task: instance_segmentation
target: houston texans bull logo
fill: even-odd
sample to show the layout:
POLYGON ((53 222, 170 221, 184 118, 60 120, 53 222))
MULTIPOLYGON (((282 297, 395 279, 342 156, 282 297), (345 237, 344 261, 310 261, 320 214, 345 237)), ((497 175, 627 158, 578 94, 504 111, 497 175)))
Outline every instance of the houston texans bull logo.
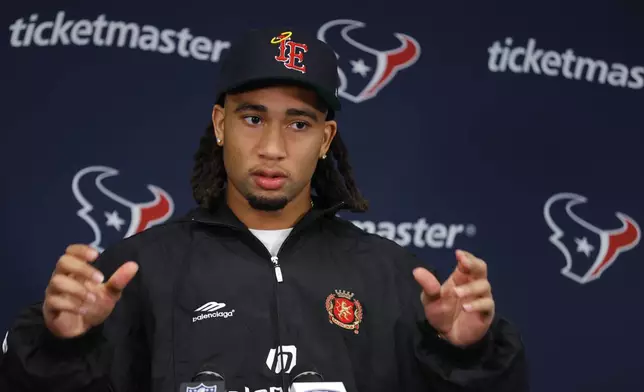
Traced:
POLYGON ((610 230, 601 229, 580 218, 576 213, 572 211, 573 206, 587 202, 586 198, 580 195, 572 193, 559 193, 550 197, 545 204, 543 212, 547 224, 553 232, 549 239, 564 255, 566 264, 561 273, 565 276, 581 284, 587 283, 597 279, 613 264, 619 254, 634 248, 639 243, 641 232, 639 226, 632 218, 620 212, 614 213, 621 223, 621 227, 610 230))
POLYGON ((72 192, 82 208, 76 214, 90 226, 94 234, 94 239, 90 245, 102 252, 106 246, 120 239, 128 237, 169 219, 174 211, 174 202, 168 193, 157 186, 151 185, 146 186, 155 198, 151 201, 142 203, 135 203, 128 200, 107 188, 103 183, 105 179, 120 174, 117 170, 110 167, 100 166, 90 166, 79 171, 74 177, 72 183, 72 192))
POLYGON ((389 50, 382 51, 371 48, 357 41, 349 36, 349 32, 355 29, 365 27, 365 23, 358 21, 346 19, 328 21, 319 30, 317 35, 318 39, 332 46, 338 59, 338 72, 340 80, 340 86, 338 90, 338 95, 356 104, 375 97, 381 89, 389 83, 399 71, 412 65, 417 61, 420 55, 420 46, 415 39, 405 34, 399 33, 392 34, 400 41, 400 47, 389 50))

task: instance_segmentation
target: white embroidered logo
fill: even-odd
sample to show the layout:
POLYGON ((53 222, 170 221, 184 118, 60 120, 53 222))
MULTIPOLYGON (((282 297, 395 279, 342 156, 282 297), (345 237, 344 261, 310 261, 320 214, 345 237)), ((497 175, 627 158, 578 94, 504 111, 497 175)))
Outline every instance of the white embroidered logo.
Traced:
POLYGON ((210 312, 218 310, 226 306, 226 303, 209 302, 194 310, 196 311, 194 312, 210 312))
POLYGON ((282 346, 277 349, 274 348, 270 349, 266 362, 266 364, 269 369, 279 375, 283 370, 286 373, 290 373, 293 368, 295 367, 297 358, 297 348, 293 345, 288 346, 282 346))
POLYGON ((228 318, 233 316, 235 311, 234 309, 227 311, 219 312, 219 310, 227 306, 225 303, 220 303, 212 301, 214 302, 209 302, 195 309, 195 312, 201 312, 201 314, 192 318, 193 323, 207 319, 214 318, 228 318))

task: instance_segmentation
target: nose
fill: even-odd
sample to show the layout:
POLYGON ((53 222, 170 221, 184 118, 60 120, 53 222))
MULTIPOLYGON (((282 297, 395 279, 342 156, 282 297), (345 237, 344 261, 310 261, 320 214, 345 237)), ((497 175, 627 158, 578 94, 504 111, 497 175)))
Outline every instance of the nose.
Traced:
POLYGON ((286 157, 286 145, 284 136, 278 124, 267 126, 262 130, 262 134, 258 144, 258 153, 262 158, 272 160, 280 160, 286 157))

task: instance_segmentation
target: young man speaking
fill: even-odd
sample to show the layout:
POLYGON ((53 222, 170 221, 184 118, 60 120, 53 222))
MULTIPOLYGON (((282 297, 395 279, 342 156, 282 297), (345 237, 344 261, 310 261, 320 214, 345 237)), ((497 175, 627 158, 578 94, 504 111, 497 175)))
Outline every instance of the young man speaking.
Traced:
POLYGON ((335 53, 326 44, 298 30, 254 30, 233 46, 221 69, 222 86, 212 113, 212 123, 198 148, 192 182, 194 196, 199 206, 183 219, 157 226, 117 243, 101 254, 82 244, 70 245, 58 261, 41 303, 25 310, 8 333, 0 374, 13 391, 114 391, 172 392, 202 369, 222 374, 229 391, 278 391, 287 388, 296 374, 314 369, 328 381, 340 381, 351 392, 455 392, 459 391, 520 392, 528 390, 524 352, 520 337, 510 324, 497 316, 484 261, 464 251, 457 251, 454 271, 442 284, 419 260, 392 241, 365 232, 335 215, 339 210, 364 211, 368 208, 356 185, 333 114, 341 108, 336 93, 339 83, 335 53))

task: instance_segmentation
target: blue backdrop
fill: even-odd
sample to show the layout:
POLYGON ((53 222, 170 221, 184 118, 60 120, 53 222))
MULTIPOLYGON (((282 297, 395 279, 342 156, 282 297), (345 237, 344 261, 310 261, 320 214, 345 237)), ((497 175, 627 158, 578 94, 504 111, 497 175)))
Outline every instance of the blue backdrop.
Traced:
POLYGON ((334 0, 310 4, 253 2, 210 2, 16 2, 0 5, 3 28, 0 67, 3 123, 1 148, 0 328, 6 331, 19 309, 41 298, 55 262, 69 243, 84 242, 103 247, 137 231, 184 213, 194 205, 189 184, 193 154, 210 117, 220 60, 236 36, 248 28, 288 23, 309 28, 335 48, 341 65, 343 110, 338 117, 339 129, 349 147, 359 184, 373 205, 366 215, 344 215, 362 227, 401 243, 446 274, 454 268, 454 248, 464 248, 487 260, 498 310, 520 326, 527 348, 535 392, 639 390, 644 372, 642 321, 644 263, 640 225, 644 224, 642 177, 644 109, 644 8, 633 1, 459 2, 350 2, 334 0), (82 212, 90 204, 94 209, 90 215, 82 212))

